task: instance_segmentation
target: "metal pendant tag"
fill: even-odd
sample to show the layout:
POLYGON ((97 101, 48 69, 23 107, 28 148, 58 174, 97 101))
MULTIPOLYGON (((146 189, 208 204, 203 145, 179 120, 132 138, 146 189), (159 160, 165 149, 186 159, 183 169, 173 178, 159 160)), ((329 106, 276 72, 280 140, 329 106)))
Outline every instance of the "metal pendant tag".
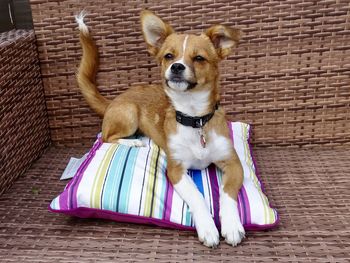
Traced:
POLYGON ((200 142, 203 148, 206 148, 206 141, 204 132, 202 128, 199 129, 200 142))

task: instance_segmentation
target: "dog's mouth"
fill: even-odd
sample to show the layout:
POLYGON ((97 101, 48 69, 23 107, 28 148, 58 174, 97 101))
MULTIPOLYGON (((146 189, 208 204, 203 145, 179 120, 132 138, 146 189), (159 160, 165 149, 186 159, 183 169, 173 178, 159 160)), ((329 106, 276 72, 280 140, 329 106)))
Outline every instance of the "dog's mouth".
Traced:
POLYGON ((166 80, 166 85, 170 88, 174 90, 183 91, 194 89, 197 84, 198 83, 188 81, 181 78, 180 78, 175 77, 168 80, 166 80))

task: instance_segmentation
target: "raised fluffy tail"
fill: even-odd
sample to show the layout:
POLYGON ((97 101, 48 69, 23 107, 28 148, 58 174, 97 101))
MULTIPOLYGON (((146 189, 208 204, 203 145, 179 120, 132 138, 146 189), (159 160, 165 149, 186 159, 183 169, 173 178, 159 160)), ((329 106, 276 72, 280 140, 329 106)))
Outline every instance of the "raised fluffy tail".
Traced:
POLYGON ((80 64, 77 75, 77 80, 81 91, 89 105, 94 111, 101 116, 103 116, 106 109, 110 102, 100 94, 96 86, 95 80, 98 66, 98 52, 93 40, 89 32, 88 28, 84 22, 84 18, 85 14, 84 11, 77 16, 75 18, 79 26, 80 36, 80 42, 83 50, 82 54, 82 58, 80 64))

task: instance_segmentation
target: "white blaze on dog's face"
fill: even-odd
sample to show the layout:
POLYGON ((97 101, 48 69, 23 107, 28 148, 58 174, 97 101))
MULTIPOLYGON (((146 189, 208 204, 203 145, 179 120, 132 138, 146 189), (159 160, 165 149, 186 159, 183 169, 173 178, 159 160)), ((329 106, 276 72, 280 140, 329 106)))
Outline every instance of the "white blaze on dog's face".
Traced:
POLYGON ((142 30, 150 53, 155 56, 157 60, 161 65, 163 82, 165 88, 180 92, 189 91, 189 92, 203 90, 216 90, 218 78, 218 62, 229 54, 239 41, 240 31, 236 29, 232 29, 225 26, 218 25, 210 28, 204 33, 198 36, 190 34, 176 34, 172 28, 158 17, 149 11, 143 11, 141 15, 142 30))

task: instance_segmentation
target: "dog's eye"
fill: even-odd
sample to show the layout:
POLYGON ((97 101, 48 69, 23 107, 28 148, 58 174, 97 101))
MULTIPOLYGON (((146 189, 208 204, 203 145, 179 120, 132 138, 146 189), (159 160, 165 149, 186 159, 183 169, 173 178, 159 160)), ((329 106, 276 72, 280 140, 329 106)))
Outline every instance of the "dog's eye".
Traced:
POLYGON ((168 53, 163 57, 168 60, 173 59, 174 56, 170 53, 168 53))
POLYGON ((199 62, 205 61, 205 58, 199 55, 198 55, 194 57, 193 60, 199 62))

